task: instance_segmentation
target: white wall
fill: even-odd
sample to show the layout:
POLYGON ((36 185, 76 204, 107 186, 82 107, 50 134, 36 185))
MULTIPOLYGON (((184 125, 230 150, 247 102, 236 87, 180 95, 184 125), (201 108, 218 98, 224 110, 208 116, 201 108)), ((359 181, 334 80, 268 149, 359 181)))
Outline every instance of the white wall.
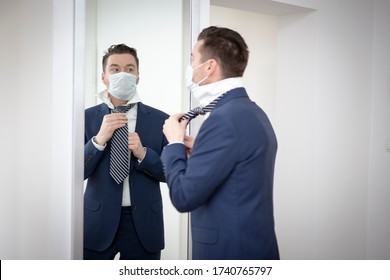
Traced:
MULTIPOLYGON (((283 140, 287 145, 279 152, 281 162, 285 162, 284 166, 279 168, 279 179, 281 174, 291 174, 279 182, 278 198, 284 198, 279 211, 280 224, 284 224, 281 233, 282 240, 289 240, 289 245, 285 243, 285 258, 343 259, 390 259, 390 225, 388 201, 390 197, 388 171, 390 166, 389 155, 385 150, 385 135, 389 133, 389 83, 388 54, 382 49, 388 45, 389 36, 382 26, 390 23, 384 15, 390 11, 388 3, 384 1, 351 1, 343 0, 336 4, 332 1, 311 1, 317 11, 311 14, 280 17, 280 31, 278 42, 280 56, 278 69, 291 69, 280 74, 280 84, 285 85, 278 93, 281 101, 297 92, 290 89, 299 89, 304 97, 285 104, 280 113, 279 131, 284 131, 283 140), (313 119, 308 131, 301 125, 296 131, 290 130, 304 119, 294 114, 285 115, 284 108, 289 108, 291 113, 298 111, 308 112, 307 118, 313 119), (307 146, 299 145, 300 141, 292 141, 294 135, 300 135, 300 139, 307 139, 306 134, 311 138, 307 146), (313 112, 306 106, 299 106, 298 100, 311 100, 313 112), (299 40, 304 40, 311 36, 313 44, 298 44, 299 40), (387 99, 380 109, 382 115, 377 115, 375 106, 387 99), (294 207, 290 201, 302 202, 306 207, 294 207), (289 235, 289 228, 294 228, 295 237, 289 235), (282 55, 293 59, 283 61, 282 55), (299 217, 307 217, 307 220, 299 220, 299 217), (303 232, 309 238, 299 235, 303 232), (299 213, 311 213, 302 216, 299 213), (372 30, 376 30, 375 37, 372 30), (306 182, 301 178, 308 178, 306 182), (308 157, 308 161, 302 159, 308 157)), ((296 1, 288 1, 294 5, 296 1)))
POLYGON ((250 52, 250 57, 246 71, 243 80, 249 95, 268 115, 273 122, 275 115, 276 68, 276 46, 277 42, 276 38, 277 30, 277 17, 268 15, 244 11, 216 6, 212 5, 210 9, 210 25, 224 26, 228 26, 233 29, 238 31, 246 41, 250 52), (247 28, 252 26, 256 28, 247 28))
MULTIPOLYGON (((316 100, 317 78, 316 68, 317 56, 316 15, 311 13, 303 13, 279 18, 278 41, 278 57, 277 114, 277 123, 275 127, 279 142, 275 180, 275 215, 277 223, 277 229, 282 259, 312 259, 319 258, 315 255, 313 247, 317 245, 316 234, 316 219, 317 195, 316 180, 317 176, 316 169, 316 121, 316 100)), ((329 202, 328 208, 332 202, 329 202)))
POLYGON ((8 42, 1 44, 2 61, 6 63, 1 68, 2 97, 5 110, 2 110, 1 119, 3 131, 1 139, 1 145, 6 154, 2 155, 0 183, 1 191, 1 223, 0 258, 43 258, 49 255, 48 250, 50 212, 46 210, 50 208, 51 156, 51 147, 50 143, 51 133, 51 89, 52 85, 51 76, 51 13, 41 15, 37 18, 40 13, 40 8, 46 5, 51 6, 51 1, 41 1, 34 5, 21 1, 0 1, 1 38, 8 38, 8 42), (24 20, 15 21, 16 17, 24 20))
POLYGON ((0 44, 0 50, 2 63, 9 67, 0 67, 0 76, 2 87, 1 94, 2 104, 9 103, 1 110, 0 125, 2 131, 0 139, 0 146, 8 148, 3 148, 3 152, 0 161, 0 168, 1 172, 0 181, 0 224, 3 225, 0 230, 0 259, 11 258, 16 258, 18 253, 17 242, 18 223, 14 220, 19 216, 18 189, 18 176, 15 177, 18 166, 18 161, 19 157, 15 155, 12 148, 16 146, 17 140, 19 135, 12 133, 16 131, 20 124, 20 117, 15 117, 13 122, 5 116, 15 115, 13 105, 19 103, 19 98, 20 92, 18 78, 12 77, 12 73, 17 73, 19 67, 18 66, 21 62, 19 57, 15 51, 20 49, 21 26, 21 22, 16 22, 12 29, 6 25, 12 20, 15 15, 20 15, 21 11, 17 6, 11 5, 11 1, 0 1, 0 34, 1 38, 13 38, 14 44, 0 44), (6 54, 15 54, 13 55, 4 55, 6 54), (8 137, 5 137, 6 133, 8 137), (8 93, 13 92, 13 94, 8 93))
MULTIPOLYGON (((89 11, 96 9, 96 16, 90 15, 91 22, 88 26, 92 32, 96 32, 96 36, 89 34, 87 45, 97 47, 90 51, 96 55, 94 59, 89 57, 87 73, 90 82, 94 82, 94 87, 88 84, 86 99, 86 107, 102 102, 94 99, 96 92, 106 89, 100 78, 102 71, 101 60, 105 50, 113 44, 124 43, 137 49, 140 62, 140 79, 137 89, 143 103, 164 111, 171 114, 183 111, 182 104, 183 84, 182 74, 184 69, 182 56, 184 47, 190 43, 183 41, 186 26, 183 22, 185 15, 182 0, 167 1, 151 0, 146 1, 110 0, 89 1, 89 6, 97 5, 89 11), (93 24, 96 19, 96 26, 93 24)), ((162 252, 162 259, 185 259, 187 245, 186 214, 179 214, 170 202, 167 184, 161 184, 164 208, 165 238, 165 248, 162 252)))
MULTIPOLYGON (((279 142, 275 180, 275 217, 282 259, 390 259, 390 178, 390 153, 386 151, 385 143, 390 134, 389 69, 389 36, 385 29, 390 25, 390 5, 388 1, 343 0, 337 1, 286 0, 281 2, 313 9, 316 11, 281 15, 277 16, 276 45, 276 56, 271 50, 270 58, 274 57, 275 72, 266 76, 270 86, 259 90, 249 90, 252 97, 269 113, 277 134, 279 142), (262 95, 267 91, 268 100, 262 95), (273 91, 272 82, 277 83, 273 91)), ((226 9, 217 7, 218 15, 212 12, 210 22, 228 24, 240 31, 248 41, 249 47, 261 38, 261 30, 267 23, 257 26, 251 19, 256 17, 253 13, 226 9)), ((249 67, 246 81, 258 79, 249 67)), ((251 56, 257 64, 265 63, 264 59, 251 56)), ((269 45, 274 39, 269 35, 268 41, 260 43, 269 45)), ((253 88, 260 89, 260 84, 253 84, 253 88)), ((272 14, 272 10, 263 12, 272 14)))
POLYGON ((72 229, 72 197, 73 179, 72 154, 74 150, 72 134, 73 118, 73 7, 72 1, 67 3, 49 0, 32 1, 22 0, 6 0, 0 2, 0 35, 2 42, 0 49, 2 64, 0 77, 2 86, 2 96, 1 125, 3 131, 0 142, 3 152, 1 158, 0 195, 1 199, 0 208, 1 227, 0 232, 0 259, 70 259, 73 253, 71 233, 72 229), (61 57, 57 56, 58 38, 57 31, 61 31, 61 57), (61 84, 66 87, 57 87, 61 84))
POLYGON ((105 50, 112 44, 124 43, 137 49, 140 62, 140 81, 138 85, 138 91, 144 103, 170 113, 174 113, 181 108, 181 94, 182 80, 177 74, 182 72, 182 59, 181 55, 183 46, 183 5, 181 0, 170 1, 166 3, 156 0, 150 0, 142 2, 137 1, 117 0, 111 1, 99 0, 97 10, 97 48, 96 52, 98 81, 97 82, 97 91, 106 89, 100 79, 100 74, 102 73, 101 60, 105 50))
POLYGON ((368 225, 367 256, 371 259, 389 259, 390 245, 390 205, 389 201, 390 197, 390 104, 390 35, 388 31, 390 24, 389 14, 390 10, 390 1, 381 0, 375 1, 374 10, 375 17, 374 22, 373 51, 372 76, 371 94, 370 131, 369 169, 368 188, 368 225), (385 148, 385 143, 387 143, 387 151, 385 148))

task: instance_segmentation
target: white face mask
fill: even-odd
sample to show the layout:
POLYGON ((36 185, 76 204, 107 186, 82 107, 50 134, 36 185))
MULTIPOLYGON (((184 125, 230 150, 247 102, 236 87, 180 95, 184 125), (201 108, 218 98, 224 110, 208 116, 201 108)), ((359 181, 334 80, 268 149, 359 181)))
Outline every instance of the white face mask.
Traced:
POLYGON ((133 95, 135 94, 137 86, 136 84, 137 80, 138 77, 132 74, 124 72, 118 72, 120 73, 113 74, 108 76, 109 85, 108 92, 113 96, 118 99, 123 100, 130 100, 133 95))
POLYGON ((199 65, 194 68, 190 65, 187 66, 185 78, 186 80, 186 86, 189 91, 191 91, 197 87, 204 81, 209 77, 207 76, 199 81, 198 83, 193 82, 192 77, 193 79, 193 71, 208 62, 208 61, 205 62, 199 65))

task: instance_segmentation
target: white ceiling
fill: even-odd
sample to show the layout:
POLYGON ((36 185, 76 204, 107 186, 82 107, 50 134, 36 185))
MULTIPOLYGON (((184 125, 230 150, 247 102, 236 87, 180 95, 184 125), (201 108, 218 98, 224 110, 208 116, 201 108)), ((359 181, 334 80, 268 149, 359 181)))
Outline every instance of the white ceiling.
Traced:
POLYGON ((212 5, 241 10, 271 15, 278 16, 295 13, 307 11, 311 11, 311 9, 293 5, 278 2, 271 0, 210 0, 210 4, 212 5))

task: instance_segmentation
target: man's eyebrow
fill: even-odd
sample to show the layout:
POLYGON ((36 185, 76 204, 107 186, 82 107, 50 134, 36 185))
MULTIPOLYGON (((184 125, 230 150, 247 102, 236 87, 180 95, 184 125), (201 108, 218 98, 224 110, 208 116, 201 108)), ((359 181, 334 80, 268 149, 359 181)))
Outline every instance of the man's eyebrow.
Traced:
MULTIPOLYGON (((117 64, 113 63, 114 64, 110 64, 109 67, 121 67, 117 64)), ((136 65, 132 63, 127 64, 125 67, 130 67, 128 66, 136 67, 136 65)))

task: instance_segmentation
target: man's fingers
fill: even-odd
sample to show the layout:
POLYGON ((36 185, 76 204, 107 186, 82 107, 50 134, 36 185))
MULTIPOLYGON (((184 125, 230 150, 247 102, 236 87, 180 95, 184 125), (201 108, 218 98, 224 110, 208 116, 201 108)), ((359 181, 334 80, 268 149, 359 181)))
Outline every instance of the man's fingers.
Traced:
POLYGON ((186 127, 189 122, 189 119, 184 119, 180 121, 181 117, 184 116, 185 113, 177 113, 179 114, 175 114, 170 117, 170 119, 176 120, 176 121, 180 122, 180 123, 182 127, 186 127))
POLYGON ((178 114, 171 115, 170 118, 175 120, 179 121, 179 119, 185 114, 183 113, 176 113, 178 114))
POLYGON ((122 127, 127 124, 128 120, 126 114, 122 113, 117 113, 113 114, 109 114, 104 117, 104 123, 109 127, 112 129, 116 129, 122 127))

